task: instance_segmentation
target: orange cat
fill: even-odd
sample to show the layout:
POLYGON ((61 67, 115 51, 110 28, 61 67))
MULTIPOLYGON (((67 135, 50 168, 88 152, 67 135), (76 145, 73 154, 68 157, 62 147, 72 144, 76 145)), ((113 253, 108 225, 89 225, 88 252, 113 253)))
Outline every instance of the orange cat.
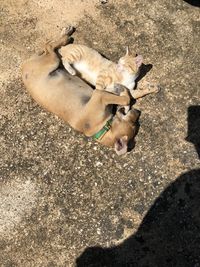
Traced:
POLYGON ((111 92, 115 92, 114 84, 118 83, 124 85, 129 89, 131 94, 135 86, 135 81, 139 74, 139 69, 142 63, 143 59, 141 55, 135 56, 131 55, 128 48, 125 56, 121 57, 117 64, 105 58, 99 53, 95 50, 86 46, 82 45, 74 44, 69 44, 69 45, 62 47, 59 51, 62 57, 62 61, 64 66, 68 72, 72 75, 76 75, 76 74, 86 81, 95 86, 96 89, 101 90, 106 90, 111 92))

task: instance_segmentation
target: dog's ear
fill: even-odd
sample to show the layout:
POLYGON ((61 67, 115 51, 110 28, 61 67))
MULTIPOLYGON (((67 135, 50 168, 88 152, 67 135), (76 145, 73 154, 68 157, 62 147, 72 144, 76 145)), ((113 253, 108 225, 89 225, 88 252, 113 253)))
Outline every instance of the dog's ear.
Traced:
POLYGON ((114 146, 115 150, 115 151, 118 155, 122 155, 126 153, 127 153, 128 149, 128 136, 124 136, 122 137, 117 139, 114 146))
POLYGON ((141 55, 137 55, 135 58, 136 65, 138 68, 142 65, 143 61, 143 57, 141 55))
POLYGON ((134 123, 139 119, 141 112, 139 110, 135 109, 132 107, 132 109, 128 112, 126 116, 126 120, 131 121, 133 123, 134 123))
POLYGON ((118 117, 126 121, 130 121, 134 123, 137 121, 140 115, 140 111, 133 108, 131 110, 130 109, 126 115, 124 107, 119 107, 117 111, 117 113, 118 117))
POLYGON ((118 106, 117 109, 116 114, 118 118, 123 119, 124 119, 125 114, 126 116, 125 109, 125 108, 121 106, 118 106))

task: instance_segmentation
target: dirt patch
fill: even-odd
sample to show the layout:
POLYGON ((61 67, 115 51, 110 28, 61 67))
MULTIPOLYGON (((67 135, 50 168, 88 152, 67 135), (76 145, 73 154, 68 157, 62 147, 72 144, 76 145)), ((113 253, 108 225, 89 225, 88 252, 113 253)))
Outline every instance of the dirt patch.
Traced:
POLYGON ((0 208, 1 212, 0 227, 0 234, 1 238, 5 237, 5 235, 9 235, 14 229, 16 225, 18 225, 25 216, 29 216, 32 209, 34 207, 37 193, 36 186, 32 184, 30 180, 25 179, 25 182, 21 181, 17 181, 15 180, 11 183, 4 184, 1 188, 0 195, 0 208))

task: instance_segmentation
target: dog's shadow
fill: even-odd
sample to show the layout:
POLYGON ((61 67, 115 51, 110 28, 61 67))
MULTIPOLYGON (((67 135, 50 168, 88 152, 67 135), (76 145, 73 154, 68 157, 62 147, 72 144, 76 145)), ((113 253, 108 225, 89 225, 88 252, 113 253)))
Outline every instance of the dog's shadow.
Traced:
MULTIPOLYGON (((96 247, 87 248, 83 253, 76 261, 76 266, 80 267, 163 267, 167 266, 176 267, 196 267, 200 266, 200 169, 195 169, 181 175, 163 191, 159 197, 155 201, 142 222, 137 232, 126 240, 121 244, 117 246, 108 248, 96 247)), ((198 152, 200 151, 200 106, 193 106, 188 108, 188 133, 187 140, 194 144, 198 152)))

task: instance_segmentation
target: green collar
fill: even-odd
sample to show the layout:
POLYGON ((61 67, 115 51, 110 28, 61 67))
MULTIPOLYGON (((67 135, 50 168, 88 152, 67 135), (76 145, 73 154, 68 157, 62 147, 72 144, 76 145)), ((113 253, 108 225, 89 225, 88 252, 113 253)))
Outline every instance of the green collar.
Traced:
POLYGON ((104 135, 110 130, 112 123, 113 118, 112 118, 110 119, 109 119, 103 127, 102 129, 92 136, 95 140, 101 140, 104 135))

